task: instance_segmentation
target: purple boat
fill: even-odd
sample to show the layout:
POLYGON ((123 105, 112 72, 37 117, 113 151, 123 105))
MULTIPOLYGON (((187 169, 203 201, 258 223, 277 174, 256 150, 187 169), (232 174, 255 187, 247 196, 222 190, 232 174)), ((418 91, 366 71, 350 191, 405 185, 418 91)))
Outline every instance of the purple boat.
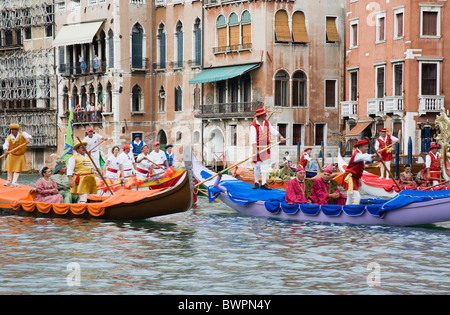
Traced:
MULTIPOLYGON (((228 175, 207 180, 203 185, 208 188, 208 194, 210 202, 218 198, 230 207, 243 215, 301 221, 324 222, 346 224, 369 225, 389 225, 406 226, 436 223, 450 221, 450 191, 426 191, 404 190, 392 199, 363 199, 361 205, 320 205, 300 204, 288 205, 284 199, 285 191, 274 189, 267 191, 259 189, 253 190, 252 185, 236 179, 228 175)), ((193 175, 199 183, 216 174, 202 165, 192 154, 192 163, 193 175)))

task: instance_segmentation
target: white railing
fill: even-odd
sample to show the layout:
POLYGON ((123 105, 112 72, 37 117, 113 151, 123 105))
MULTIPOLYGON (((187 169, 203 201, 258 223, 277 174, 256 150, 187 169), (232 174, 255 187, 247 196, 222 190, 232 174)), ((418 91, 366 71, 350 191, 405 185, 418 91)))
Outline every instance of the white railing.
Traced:
POLYGON ((438 95, 426 95, 428 96, 419 95, 419 115, 423 115, 429 112, 440 112, 441 110, 444 106, 444 96, 438 95))
POLYGON ((391 113, 402 116, 404 111, 403 104, 403 96, 390 96, 385 98, 385 113, 391 113))
POLYGON ((340 103, 341 105, 341 117, 357 118, 358 112, 358 102, 356 101, 344 101, 340 103))
POLYGON ((382 116, 380 117, 384 116, 385 99, 383 98, 375 98, 371 99, 367 99, 367 115, 369 116, 371 115, 382 116))

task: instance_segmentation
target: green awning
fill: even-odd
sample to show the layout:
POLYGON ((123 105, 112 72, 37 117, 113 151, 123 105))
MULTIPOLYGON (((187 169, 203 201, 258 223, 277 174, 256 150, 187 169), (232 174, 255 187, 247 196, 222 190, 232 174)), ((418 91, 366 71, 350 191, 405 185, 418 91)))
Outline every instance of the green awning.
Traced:
POLYGON ((261 64, 260 62, 255 64, 251 64, 232 66, 216 68, 211 68, 203 70, 189 81, 189 84, 195 84, 202 83, 213 82, 230 79, 244 74, 260 66, 261 64))

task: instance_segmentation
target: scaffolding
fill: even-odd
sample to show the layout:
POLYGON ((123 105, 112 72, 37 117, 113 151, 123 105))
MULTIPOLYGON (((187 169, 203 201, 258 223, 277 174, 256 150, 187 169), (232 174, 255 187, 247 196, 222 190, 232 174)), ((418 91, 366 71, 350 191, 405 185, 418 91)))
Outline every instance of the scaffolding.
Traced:
POLYGON ((44 49, 29 51, 25 51, 19 50, 10 52, 6 55, 0 57, 0 101, 29 100, 49 100, 51 95, 53 70, 50 62, 54 57, 53 49, 44 49))
POLYGON ((53 23, 53 13, 51 8, 52 0, 0 0, 0 29, 6 30, 27 28, 32 27, 50 25, 53 23))

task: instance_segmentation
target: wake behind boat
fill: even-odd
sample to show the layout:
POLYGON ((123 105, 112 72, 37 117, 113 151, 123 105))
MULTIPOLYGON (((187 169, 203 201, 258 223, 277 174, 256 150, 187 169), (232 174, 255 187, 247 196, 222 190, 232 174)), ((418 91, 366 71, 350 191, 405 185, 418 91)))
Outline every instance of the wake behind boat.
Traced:
POLYGON ((193 174, 196 180, 200 182, 207 180, 203 185, 207 188, 210 202, 218 198, 230 207, 243 215, 301 221, 325 222, 345 224, 372 225, 395 225, 404 226, 426 224, 450 221, 450 212, 447 205, 450 200, 450 191, 430 191, 404 190, 390 200, 376 199, 361 200, 368 204, 354 205, 324 205, 298 204, 290 205, 285 202, 285 191, 274 189, 269 191, 253 190, 252 185, 238 180, 228 175, 223 175, 218 182, 218 178, 208 179, 216 174, 202 165, 192 153, 192 160, 193 174))

